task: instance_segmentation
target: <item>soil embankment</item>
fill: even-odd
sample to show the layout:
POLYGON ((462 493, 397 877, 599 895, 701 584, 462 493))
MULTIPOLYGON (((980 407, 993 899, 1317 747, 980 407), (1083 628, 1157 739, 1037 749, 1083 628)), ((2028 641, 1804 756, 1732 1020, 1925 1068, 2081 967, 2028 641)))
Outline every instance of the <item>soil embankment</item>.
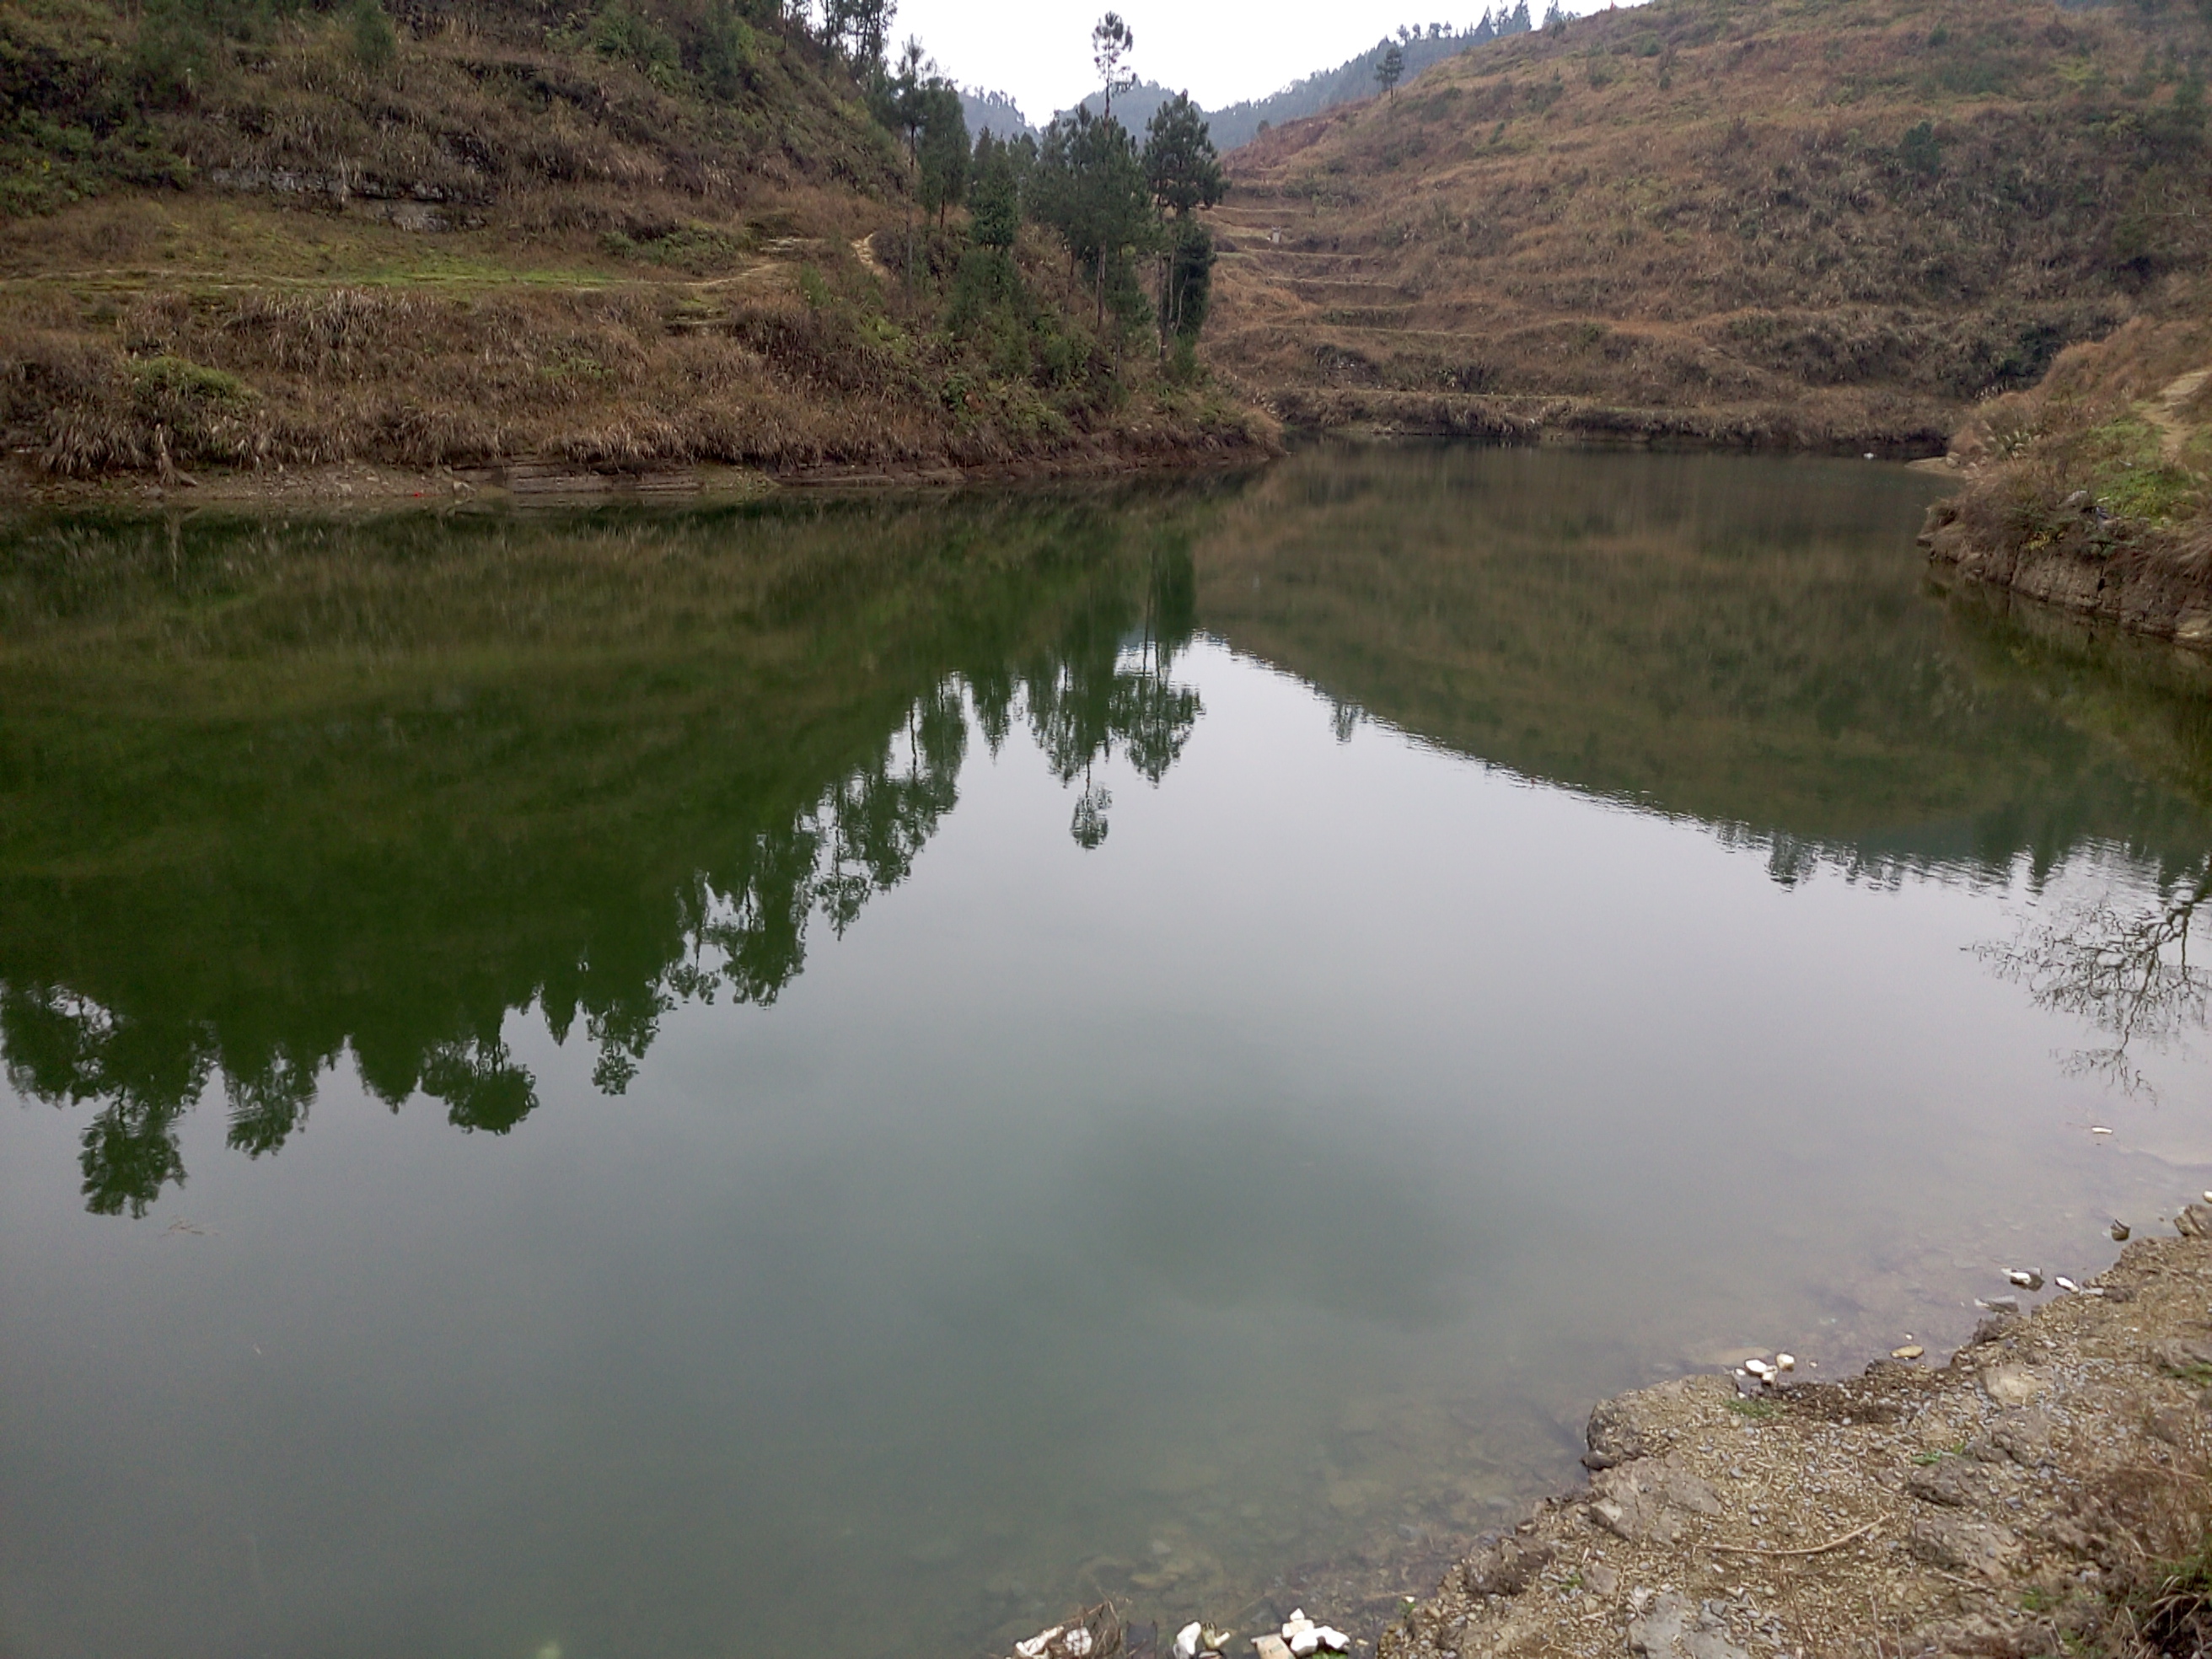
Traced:
POLYGON ((2105 341, 2069 350, 2033 391, 1992 400, 1954 436, 1945 464, 1963 483, 1960 494, 1934 507, 1921 540, 1938 568, 2142 633, 2200 647, 2212 647, 2212 316, 2201 293, 2175 297, 2165 319, 2137 319, 2105 341))
POLYGON ((2212 1467, 2212 1243, 2203 1236, 2212 1212, 2192 1206, 2177 1224, 2196 1236, 2133 1243, 2110 1272, 2023 1315, 1995 1311, 1947 1364, 1883 1359, 1852 1380, 1764 1386, 1722 1374, 1691 1377, 1622 1396, 1599 1407, 1589 1425, 1590 1490, 1548 1500, 1528 1522, 1480 1546, 1378 1643, 1380 1659, 1634 1653, 1652 1659, 1744 1659, 1747 1656, 2198 1652, 2212 1627, 2205 1551, 2212 1467))

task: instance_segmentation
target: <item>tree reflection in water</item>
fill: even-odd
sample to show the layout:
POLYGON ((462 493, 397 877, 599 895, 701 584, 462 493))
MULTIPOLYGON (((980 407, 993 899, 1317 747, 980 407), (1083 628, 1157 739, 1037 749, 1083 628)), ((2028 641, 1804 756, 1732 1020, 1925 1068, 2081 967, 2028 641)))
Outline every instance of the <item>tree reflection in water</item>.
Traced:
MULTIPOLYGON (((322 1074, 349 1053, 366 1088, 396 1109, 418 1094, 443 1103, 455 1127, 505 1134, 538 1106, 537 1082, 502 1038, 508 1016, 533 1006, 562 1042, 580 1012, 599 1091, 619 1096, 635 1079, 665 1014, 684 1003, 771 1004, 801 970, 817 918, 842 937, 870 900, 903 881, 958 797, 957 779, 975 734, 996 754, 1016 729, 1027 728, 1056 779, 1079 790, 1072 834, 1087 849, 1104 840, 1109 796, 1093 770, 1117 756, 1156 784, 1176 759, 1202 709, 1196 693, 1170 678, 1193 628, 1188 540, 1171 535, 1134 562, 1117 536, 1082 558, 1061 552, 981 592, 988 621, 1012 629, 1006 648, 951 609, 930 618, 957 643, 866 635, 868 652, 953 659, 855 761, 851 745, 823 783, 805 720, 822 702, 857 696, 841 610, 800 635, 822 671, 794 679, 747 723, 742 747, 682 754, 650 780, 672 792, 639 798, 611 840, 585 816, 536 844, 539 820, 500 821, 460 804, 491 826, 481 847, 447 835, 376 866, 368 916, 341 908, 360 878, 319 826, 331 802, 301 798, 294 775, 249 771, 297 822, 248 827, 224 821, 189 883, 220 907, 197 939, 179 922, 136 951, 111 923, 74 961, 58 950, 21 949, 0 989, 0 1053, 18 1095, 58 1106, 98 1105, 81 1139, 82 1191, 92 1212, 139 1216, 185 1174, 179 1121, 218 1079, 228 1107, 228 1146, 252 1158, 276 1152, 304 1127, 322 1074), (204 970, 216 951, 248 956, 269 952, 238 988, 204 970), (271 932, 297 925, 313 978, 269 942, 271 932), (274 848, 277 880, 258 887, 235 866, 274 848), (395 980, 392 963, 423 963, 419 983, 395 980), (656 802, 673 799, 688 816, 664 826, 656 802), (655 865, 691 870, 669 891, 655 865)), ((528 799, 559 781, 524 758, 507 778, 477 773, 485 799, 528 799)), ((608 712, 612 744, 668 719, 649 690, 608 712)), ((544 734, 534 752, 573 757, 581 727, 533 714, 544 734)), ((1066 544, 1090 523, 1061 511, 1029 531, 1066 544)), ((222 756, 282 750, 290 733, 270 725, 222 756)), ((406 808, 444 775, 428 766, 390 792, 406 808)), ((863 591, 862 603, 912 598, 896 586, 863 591)))
POLYGON ((2121 903, 2107 899, 2068 907, 2050 922, 2024 927, 2014 941, 1975 947, 2001 976, 2026 987, 2039 1008, 2081 1018, 2111 1038, 2106 1045, 2075 1052, 2066 1062, 2069 1073, 2099 1077, 2128 1093, 2156 1093, 2134 1059, 2140 1048, 2162 1048, 2204 1027, 2212 1007, 2212 977, 2190 960, 2190 938, 2195 912, 2212 892, 2212 860, 2185 880, 2166 887, 2154 902, 2121 903))

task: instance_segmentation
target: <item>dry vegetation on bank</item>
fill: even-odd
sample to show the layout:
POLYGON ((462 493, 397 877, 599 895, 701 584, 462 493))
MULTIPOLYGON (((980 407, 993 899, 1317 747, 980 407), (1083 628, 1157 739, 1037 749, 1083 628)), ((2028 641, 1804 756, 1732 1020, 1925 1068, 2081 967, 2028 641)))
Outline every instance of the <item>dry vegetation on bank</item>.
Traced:
POLYGON ((0 11, 0 100, 17 112, 0 135, 0 417, 14 486, 129 472, 180 483, 210 466, 294 470, 357 462, 424 469, 541 464, 632 472, 714 462, 778 471, 1063 467, 1266 453, 1267 426, 1197 378, 1164 374, 1098 329, 1057 256, 1032 232, 1016 251, 1023 280, 980 320, 954 305, 955 239, 918 230, 908 277, 908 169, 840 61, 776 14, 680 1, 570 12, 517 0, 266 16, 228 35, 167 40, 168 10, 79 0, 28 0, 0 11))
POLYGON ((2033 382, 2059 349, 2157 307, 2171 276, 2202 270, 2212 248, 2202 89, 2209 49, 2206 21, 2177 3, 2072 10, 2009 0, 1660 0, 1482 47, 1432 68, 1396 94, 1275 129, 1233 157, 1215 358, 1297 413, 1322 422, 1368 412, 1403 423, 1476 426, 1534 413, 1520 398, 1564 399, 1545 423, 1631 433, 1736 428, 1749 437, 1938 446, 1968 399, 2033 382), (1698 420, 1637 420, 1620 410, 1703 411, 1698 420))
POLYGON ((2212 645, 2212 313, 2199 298, 2172 319, 2135 319, 2105 341, 2066 351, 2035 388, 1985 404, 1954 437, 1948 460, 1966 480, 1961 494, 1934 508, 1923 539, 1936 559, 1968 576, 2185 644, 2212 645))

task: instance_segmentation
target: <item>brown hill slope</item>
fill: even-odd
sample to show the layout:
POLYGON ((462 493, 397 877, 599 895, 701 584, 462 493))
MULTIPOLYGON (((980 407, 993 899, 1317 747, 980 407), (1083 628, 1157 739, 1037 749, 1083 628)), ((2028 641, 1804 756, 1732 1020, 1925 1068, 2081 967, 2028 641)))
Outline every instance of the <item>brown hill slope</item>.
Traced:
POLYGON ((529 0, 10 0, 0 8, 0 495, 134 471, 177 484, 204 469, 457 468, 519 483, 603 478, 713 464, 795 471, 1091 466, 1264 446, 1237 408, 1121 361, 1040 240, 1020 248, 1024 281, 1002 283, 964 327, 951 315, 957 236, 920 237, 914 277, 886 267, 908 248, 910 171, 844 64, 769 0, 605 0, 578 9, 529 0))
POLYGON ((2169 277, 2204 268, 2212 238, 2201 204, 2208 175, 2201 87, 2208 29, 2197 14, 2118 8, 2087 13, 2000 0, 1657 0, 1486 46, 1435 67, 1396 94, 1275 130, 1231 157, 1215 356, 1294 416, 1324 423, 1359 416, 1469 430, 1532 422, 1937 447, 1966 400, 2033 380, 2060 349, 2155 307, 2169 277))

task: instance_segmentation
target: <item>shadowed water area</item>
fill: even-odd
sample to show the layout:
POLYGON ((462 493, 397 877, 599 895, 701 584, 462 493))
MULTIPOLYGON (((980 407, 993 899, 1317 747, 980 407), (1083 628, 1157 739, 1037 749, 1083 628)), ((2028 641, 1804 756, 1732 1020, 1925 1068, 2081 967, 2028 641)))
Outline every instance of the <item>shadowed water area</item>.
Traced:
POLYGON ((2011 1264, 2080 1274, 2212 1179, 2203 981, 2186 952, 2212 850, 2212 678, 2197 663, 1929 583, 1913 541, 1930 482, 1862 462, 1407 447, 1310 449, 1255 477, 1015 495, 523 516, 17 520, 0 539, 0 1653, 59 1656, 982 1655, 1097 1598, 1169 1632, 1195 1617, 1249 1632, 1298 1605, 1367 1637, 1460 1546, 1574 1474, 1583 1417, 1606 1394, 1757 1349, 1844 1371, 1905 1341, 1955 1342, 2011 1264))

